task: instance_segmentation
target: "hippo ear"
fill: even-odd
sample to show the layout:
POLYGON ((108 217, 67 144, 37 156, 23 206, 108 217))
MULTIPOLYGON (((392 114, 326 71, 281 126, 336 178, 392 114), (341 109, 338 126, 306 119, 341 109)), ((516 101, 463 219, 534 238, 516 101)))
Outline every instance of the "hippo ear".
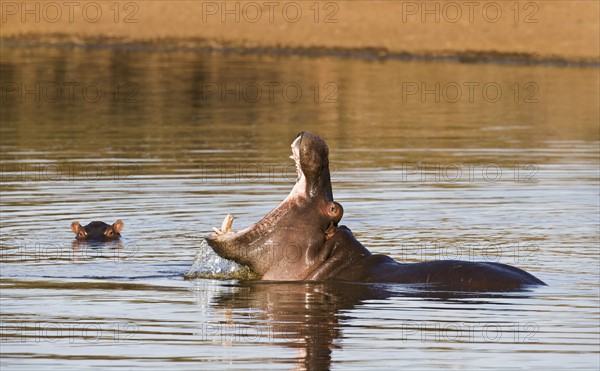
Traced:
POLYGON ((115 232, 118 233, 123 229, 124 225, 124 224, 121 220, 117 220, 112 226, 115 232))
POLYGON ((81 226, 77 221, 73 221, 71 224, 71 230, 76 234, 78 234, 80 229, 82 228, 81 226))

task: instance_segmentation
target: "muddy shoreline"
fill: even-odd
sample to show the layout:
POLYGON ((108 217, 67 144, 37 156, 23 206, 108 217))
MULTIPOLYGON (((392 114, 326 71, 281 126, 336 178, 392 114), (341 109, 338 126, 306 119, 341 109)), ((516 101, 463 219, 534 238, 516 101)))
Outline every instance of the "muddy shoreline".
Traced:
POLYGON ((600 67, 600 60, 591 58, 568 58, 558 55, 540 55, 533 53, 506 52, 483 50, 444 50, 428 52, 400 51, 391 51, 385 48, 300 47, 272 46, 256 47, 246 46, 241 43, 222 42, 198 38, 168 38, 149 40, 131 40, 115 37, 75 37, 64 34, 49 35, 35 34, 29 34, 16 37, 0 37, 0 47, 12 48, 45 47, 95 49, 115 49, 135 51, 191 51, 230 54, 240 54, 285 56, 351 58, 373 60, 439 61, 465 63, 485 63, 527 65, 545 65, 571 67, 600 67))
POLYGON ((84 0, 64 3, 44 0, 28 3, 10 1, 2 3, 2 27, 0 31, 0 43, 4 47, 51 46, 93 48, 123 48, 129 50, 192 50, 231 53, 320 57, 326 56, 370 59, 435 60, 469 62, 600 66, 600 2, 585 0, 506 0, 467 2, 379 0, 325 1, 278 1, 272 2, 250 1, 127 1, 101 2, 84 0))

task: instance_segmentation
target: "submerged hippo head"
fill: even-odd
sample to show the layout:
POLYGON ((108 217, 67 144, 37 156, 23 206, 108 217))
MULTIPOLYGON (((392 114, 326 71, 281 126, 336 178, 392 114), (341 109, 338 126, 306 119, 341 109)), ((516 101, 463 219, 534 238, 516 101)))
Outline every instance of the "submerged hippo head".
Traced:
POLYGON ((100 221, 94 221, 83 227, 76 221, 71 222, 71 229, 76 235, 77 240, 106 241, 118 239, 121 237, 120 232, 123 228, 124 224, 121 220, 117 220, 114 224, 110 225, 100 221))
POLYGON ((287 198, 259 222, 237 233, 230 231, 232 219, 226 218, 222 229, 206 238, 208 243, 219 256, 249 267, 265 279, 275 279, 283 276, 290 280, 302 280, 312 272, 322 259, 323 245, 342 217, 343 211, 341 205, 333 201, 329 167, 328 147, 324 140, 312 133, 302 131, 292 143, 292 158, 295 162, 297 174, 297 181, 287 198))

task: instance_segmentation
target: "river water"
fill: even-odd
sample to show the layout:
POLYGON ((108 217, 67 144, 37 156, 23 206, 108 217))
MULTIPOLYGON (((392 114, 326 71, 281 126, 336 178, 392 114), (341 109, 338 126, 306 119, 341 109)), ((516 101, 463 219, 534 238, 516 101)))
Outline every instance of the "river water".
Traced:
POLYGON ((79 370, 85 367, 132 369, 434 369, 599 369, 599 162, 599 69, 593 68, 263 56, 177 51, 4 47, 1 51, 1 334, 2 369, 42 369, 79 370), (184 279, 203 240, 227 213, 236 213, 235 230, 258 221, 287 195, 296 179, 289 146, 298 132, 306 130, 320 134, 329 142, 334 196, 345 208, 343 221, 367 248, 405 262, 444 259, 502 262, 524 268, 549 285, 519 293, 432 292, 409 286, 317 283, 265 283, 227 279, 184 279), (70 222, 125 221, 120 243, 74 245, 70 222))

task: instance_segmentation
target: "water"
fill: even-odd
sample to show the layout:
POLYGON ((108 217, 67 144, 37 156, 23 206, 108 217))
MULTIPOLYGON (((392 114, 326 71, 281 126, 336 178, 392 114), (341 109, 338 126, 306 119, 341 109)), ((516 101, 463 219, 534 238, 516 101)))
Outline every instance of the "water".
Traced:
POLYGON ((139 369, 427 369, 438 368, 461 369, 598 369, 599 363, 599 69, 361 60, 112 50, 4 47, 1 52, 2 105, 1 114, 1 259, 2 369, 46 369, 77 370, 87 367, 139 369), (203 239, 229 213, 236 213, 236 231, 260 219, 289 193, 295 178, 289 145, 300 130, 317 131, 330 145, 335 198, 346 209, 343 221, 367 248, 405 262, 450 258, 497 261, 524 268, 550 285, 526 292, 478 294, 424 291, 415 286, 308 283, 267 283, 209 279, 185 280, 203 239), (70 221, 118 220, 126 222, 120 243, 74 245, 70 221))

